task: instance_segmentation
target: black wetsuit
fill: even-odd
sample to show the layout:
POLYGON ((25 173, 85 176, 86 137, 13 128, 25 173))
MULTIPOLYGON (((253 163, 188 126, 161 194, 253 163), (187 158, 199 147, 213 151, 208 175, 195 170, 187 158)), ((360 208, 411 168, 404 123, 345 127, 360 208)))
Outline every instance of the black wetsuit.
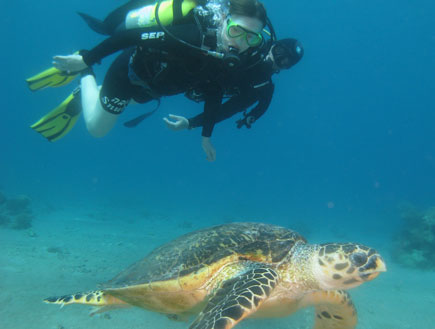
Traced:
MULTIPOLYGON (((165 35, 165 33, 157 27, 120 31, 101 43, 91 50, 83 53, 83 60, 88 66, 92 66, 108 55, 120 50, 125 51, 115 59, 107 73, 100 92, 100 99, 104 109, 111 113, 120 114, 131 99, 139 103, 143 103, 162 96, 167 96, 185 92, 190 89, 201 90, 204 96, 203 131, 203 136, 210 136, 214 125, 214 115, 219 112, 228 78, 231 73, 221 60, 204 54, 198 50, 192 49, 165 35)), ((197 46, 201 45, 201 34, 197 24, 185 24, 168 27, 169 31, 181 39, 197 46)), ((214 45, 216 48, 216 42, 214 38, 214 45)))
MULTIPOLYGON (((264 60, 246 70, 241 70, 236 73, 228 87, 229 91, 235 92, 227 101, 223 103, 219 111, 215 112, 214 123, 220 122, 229 118, 237 113, 245 111, 256 103, 256 105, 249 113, 245 114, 245 118, 238 121, 239 128, 245 125, 250 129, 250 124, 244 121, 248 116, 253 117, 254 121, 258 119, 267 111, 272 99, 274 91, 274 85, 271 78, 275 72, 272 68, 271 64, 264 60)), ((203 113, 189 119, 189 128, 203 127, 205 118, 203 113)))

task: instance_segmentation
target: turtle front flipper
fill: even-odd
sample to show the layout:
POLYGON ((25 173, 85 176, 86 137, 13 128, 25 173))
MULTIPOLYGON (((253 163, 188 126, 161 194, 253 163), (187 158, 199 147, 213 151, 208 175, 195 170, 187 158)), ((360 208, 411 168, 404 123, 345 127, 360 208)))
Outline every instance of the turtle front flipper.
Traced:
POLYGON ((357 315, 356 310, 348 293, 342 290, 332 290, 328 291, 318 291, 308 294, 304 297, 299 305, 300 307, 313 306, 315 307, 315 324, 313 329, 355 329, 357 322, 357 315))
POLYGON ((240 275, 226 281, 222 285, 210 299, 204 309, 188 329, 228 329, 232 328, 239 322, 256 311, 263 301, 267 299, 277 283, 278 279, 277 273, 273 270, 267 267, 256 267, 240 274, 240 275))
POLYGON ((108 294, 103 291, 99 290, 85 293, 78 293, 70 295, 66 295, 58 297, 51 297, 44 299, 44 302, 50 304, 58 304, 62 306, 72 304, 83 304, 95 306, 113 306, 118 305, 121 307, 126 304, 126 303, 119 299, 108 294))

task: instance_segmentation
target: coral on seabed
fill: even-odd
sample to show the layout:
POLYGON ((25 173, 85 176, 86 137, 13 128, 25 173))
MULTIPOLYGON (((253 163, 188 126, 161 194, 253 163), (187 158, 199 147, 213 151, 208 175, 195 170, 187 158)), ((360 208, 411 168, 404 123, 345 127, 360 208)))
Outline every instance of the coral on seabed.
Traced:
POLYGON ((8 212, 12 215, 16 215, 28 210, 31 202, 30 198, 24 195, 20 195, 18 196, 10 199, 6 199, 4 206, 7 212, 8 212))
POLYGON ((28 196, 22 195, 12 198, 8 198, 4 193, 0 192, 0 227, 6 227, 19 230, 23 229, 27 229, 32 227, 32 221, 34 217, 31 207, 31 200, 28 196))
POLYGON ((424 212, 421 212, 409 206, 406 210, 402 211, 403 226, 401 230, 397 235, 393 247, 393 256, 395 260, 406 266, 411 267, 429 269, 435 269, 435 207, 430 208, 424 212))

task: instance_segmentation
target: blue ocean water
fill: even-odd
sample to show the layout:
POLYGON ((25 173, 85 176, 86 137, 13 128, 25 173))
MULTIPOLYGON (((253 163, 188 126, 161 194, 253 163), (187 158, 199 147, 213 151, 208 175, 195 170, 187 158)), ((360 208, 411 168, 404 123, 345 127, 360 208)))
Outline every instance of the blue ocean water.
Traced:
MULTIPOLYGON (((161 119, 169 113, 189 116, 201 112, 201 107, 181 97, 165 98, 158 112, 136 129, 127 129, 120 124, 104 139, 94 139, 86 132, 82 120, 67 137, 57 143, 49 143, 27 127, 62 100, 72 90, 70 86, 31 94, 23 80, 50 65, 51 57, 96 45, 102 38, 89 30, 75 13, 80 10, 102 18, 120 3, 114 0, 101 2, 63 2, 45 1, 3 2, 1 22, 5 49, 1 54, 3 89, 2 149, 0 162, 1 188, 12 193, 21 193, 66 204, 81 200, 94 204, 115 203, 127 206, 138 204, 181 212, 202 214, 235 213, 270 218, 294 214, 311 221, 340 219, 357 213, 367 221, 376 213, 390 213, 393 221, 395 208, 403 201, 427 206, 434 200, 435 164, 435 114, 433 105, 435 36, 432 15, 433 1, 382 1, 341 1, 265 2, 279 37, 296 37, 304 44, 305 56, 293 69, 275 76, 276 90, 270 110, 249 130, 235 128, 235 117, 217 126, 212 139, 217 151, 217 162, 206 162, 200 144, 200 130, 176 133, 167 130, 161 119)), ((144 110, 133 105, 122 116, 121 123, 144 110)), ((100 83, 113 56, 95 69, 100 83)))
MULTIPOLYGON (((374 237, 366 235, 368 231, 386 243, 400 226, 400 204, 412 203, 423 208, 435 205, 435 110, 434 106, 435 78, 435 3, 429 0, 411 1, 400 0, 370 1, 341 0, 337 1, 264 1, 279 37, 295 37, 304 44, 305 56, 295 67, 274 77, 276 89, 270 109, 250 130, 236 128, 236 116, 216 126, 212 138, 217 154, 217 162, 208 163, 201 148, 200 129, 174 133, 165 127, 162 118, 170 113, 191 116, 202 111, 201 107, 180 96, 163 99, 159 111, 135 129, 124 128, 122 123, 154 105, 128 107, 113 130, 103 139, 92 138, 86 131, 83 120, 62 140, 51 144, 30 129, 30 125, 63 100, 75 85, 33 93, 28 90, 24 79, 50 66, 52 55, 73 53, 76 49, 91 48, 103 39, 83 23, 75 11, 81 11, 102 18, 123 1, 2 1, 0 22, 2 33, 2 105, 0 168, 0 189, 9 195, 28 194, 36 205, 46 203, 56 208, 114 208, 121 224, 124 212, 145 210, 196 221, 195 226, 238 219, 266 221, 287 226, 300 225, 310 231, 341 226, 363 242, 374 237)), ((102 82, 105 71, 114 57, 109 57, 96 70, 98 81, 102 82)))

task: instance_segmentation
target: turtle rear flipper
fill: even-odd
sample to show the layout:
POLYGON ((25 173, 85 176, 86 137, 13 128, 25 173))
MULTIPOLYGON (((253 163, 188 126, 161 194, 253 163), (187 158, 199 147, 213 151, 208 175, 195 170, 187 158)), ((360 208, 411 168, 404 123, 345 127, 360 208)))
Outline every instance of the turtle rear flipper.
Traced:
POLYGON ((222 285, 210 299, 204 309, 188 329, 228 329, 232 328, 239 322, 256 311, 263 301, 267 299, 277 283, 278 279, 277 273, 273 270, 267 267, 256 267, 240 274, 237 276, 224 282, 222 285))
POLYGON ((315 324, 313 329, 355 329, 357 322, 357 315, 356 310, 348 293, 342 290, 333 290, 329 291, 318 291, 308 294, 304 297, 299 305, 300 307, 313 306, 315 307, 315 324))
POLYGON ((58 304, 62 306, 72 304, 83 304, 102 307, 105 306, 114 306, 118 305, 121 307, 126 304, 126 303, 119 299, 108 294, 101 290, 97 291, 82 293, 78 293, 70 295, 66 295, 58 297, 51 297, 44 299, 44 302, 50 304, 58 304))

